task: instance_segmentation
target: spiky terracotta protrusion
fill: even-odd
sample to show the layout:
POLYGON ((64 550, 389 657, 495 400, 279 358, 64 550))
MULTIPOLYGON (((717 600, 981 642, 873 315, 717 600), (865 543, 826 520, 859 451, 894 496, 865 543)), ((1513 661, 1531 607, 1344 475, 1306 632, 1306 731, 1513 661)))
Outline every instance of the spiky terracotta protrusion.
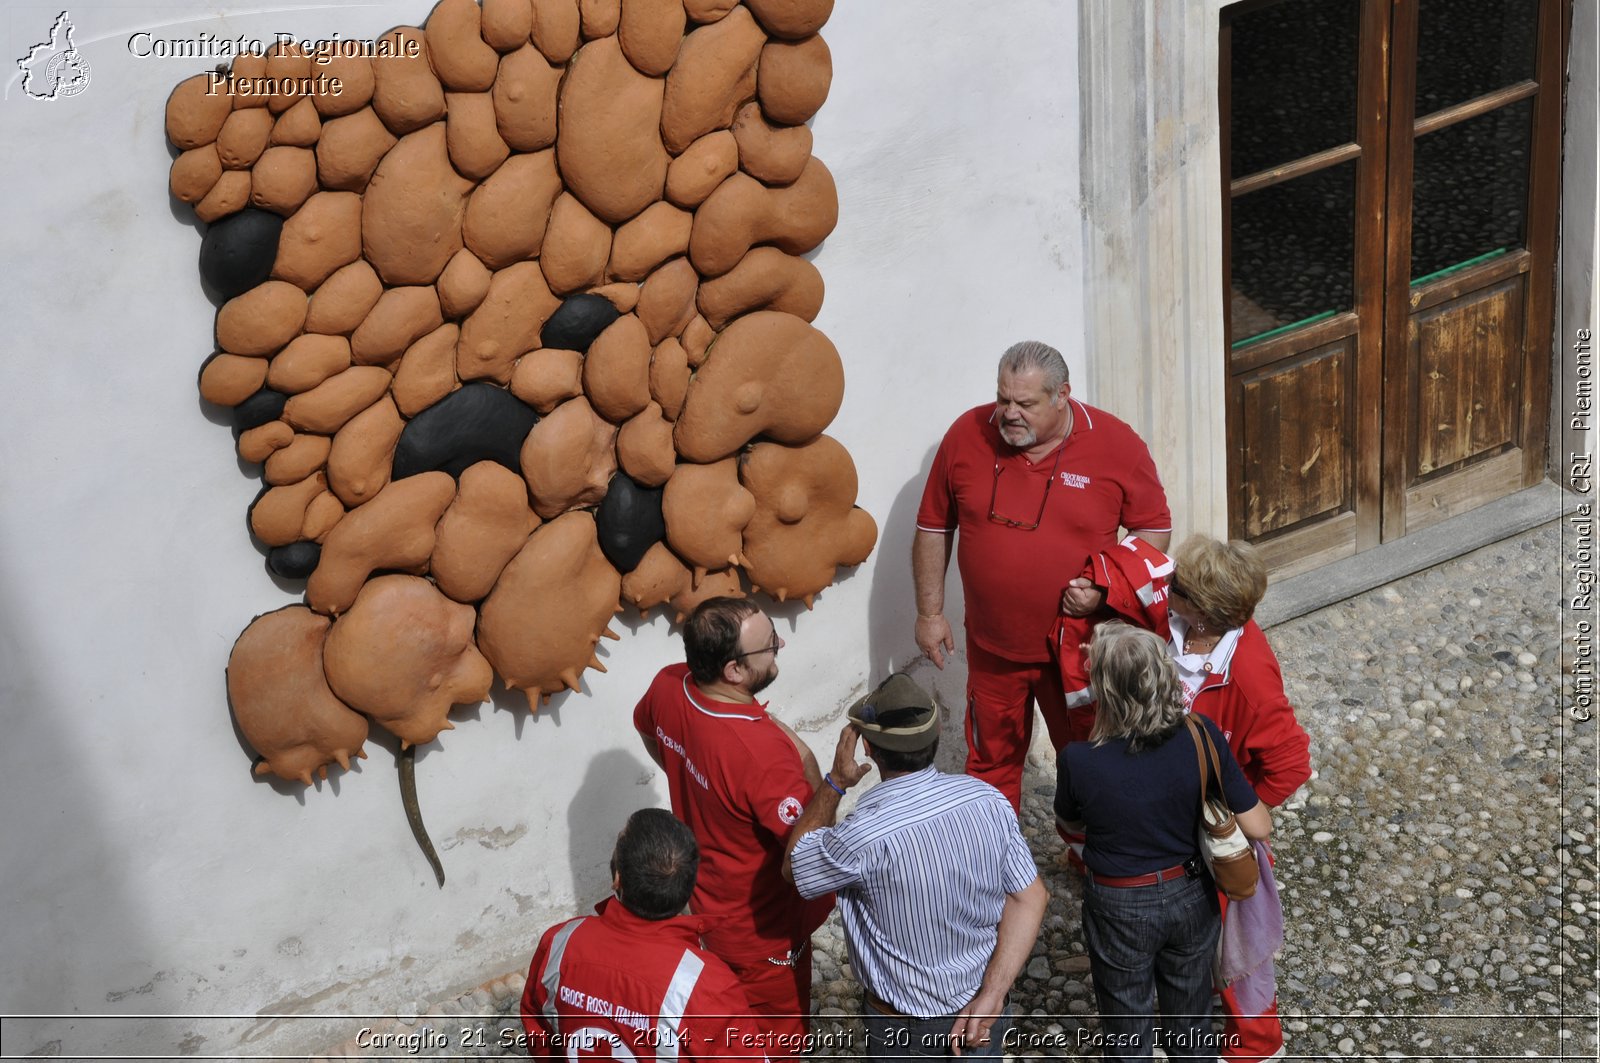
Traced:
POLYGON ((755 511, 744 532, 745 567, 753 586, 781 600, 803 598, 809 609, 814 595, 833 582, 837 565, 857 565, 866 559, 876 541, 876 526, 870 515, 854 505, 857 481, 853 463, 844 447, 828 436, 821 436, 797 448, 765 443, 753 447, 740 468, 741 480, 755 498, 755 511))
POLYGON ((367 582, 349 610, 331 625, 322 659, 330 688, 343 700, 384 726, 408 745, 431 742, 441 730, 452 728, 447 715, 452 705, 477 703, 488 697, 493 678, 492 669, 473 643, 474 609, 448 600, 425 578, 403 575, 384 575, 367 582))
POLYGON ((297 604, 257 617, 240 635, 231 651, 227 671, 228 696, 241 731, 261 758, 254 771, 312 785, 314 774, 325 778, 331 763, 347 768, 351 757, 366 757, 363 745, 368 733, 368 721, 336 697, 325 678, 323 646, 331 621, 297 604))
POLYGON ((494 589, 480 607, 479 644, 508 686, 525 691, 531 709, 537 709, 540 698, 563 689, 577 690, 581 671, 590 664, 594 648, 615 613, 621 590, 621 577, 600 550, 593 516, 584 510, 567 513, 537 529, 503 571, 494 589))

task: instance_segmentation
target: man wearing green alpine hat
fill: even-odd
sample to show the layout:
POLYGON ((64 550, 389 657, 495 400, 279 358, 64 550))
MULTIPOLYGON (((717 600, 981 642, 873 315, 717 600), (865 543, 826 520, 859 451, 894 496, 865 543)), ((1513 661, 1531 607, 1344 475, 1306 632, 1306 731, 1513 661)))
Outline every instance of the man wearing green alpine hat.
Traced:
POLYGON ((908 1055, 1000 1057, 1012 1017, 1005 998, 1032 949, 1049 898, 1009 802, 994 786, 970 776, 945 774, 933 765, 939 742, 941 713, 931 696, 906 674, 895 674, 849 708, 832 767, 789 835, 784 871, 804 898, 837 891, 851 964, 863 984, 868 1059, 902 1058, 908 1055), (854 810, 835 827, 840 799, 876 766, 882 781, 862 795, 854 810), (869 763, 857 762, 857 742, 864 743, 869 763))

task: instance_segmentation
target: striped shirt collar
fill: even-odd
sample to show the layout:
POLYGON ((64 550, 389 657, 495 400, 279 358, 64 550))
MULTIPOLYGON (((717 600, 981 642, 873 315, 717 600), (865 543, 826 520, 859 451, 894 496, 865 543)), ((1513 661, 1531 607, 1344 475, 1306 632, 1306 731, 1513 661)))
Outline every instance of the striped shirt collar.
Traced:
POLYGON ((940 774, 935 765, 930 764, 921 770, 892 778, 881 780, 861 797, 858 802, 858 807, 865 805, 869 808, 891 798, 902 789, 914 790, 926 784, 933 776, 940 774))
POLYGON ((694 683, 690 674, 684 674, 682 681, 684 695, 689 704, 702 714, 719 719, 732 719, 756 722, 767 718, 766 703, 755 701, 749 704, 722 701, 709 696, 694 683))

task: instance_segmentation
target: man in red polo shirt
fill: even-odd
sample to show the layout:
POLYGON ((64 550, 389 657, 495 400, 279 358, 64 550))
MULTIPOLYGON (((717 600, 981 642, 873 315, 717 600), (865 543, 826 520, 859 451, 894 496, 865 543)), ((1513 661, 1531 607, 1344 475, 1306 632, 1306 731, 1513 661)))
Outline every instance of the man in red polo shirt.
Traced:
POLYGON ((651 756, 666 774, 673 813, 692 828, 703 857, 690 910, 708 919, 704 945, 733 969, 744 985, 756 1023, 770 1032, 767 1054, 775 1059, 803 1055, 810 1003, 811 975, 810 936, 832 908, 832 895, 806 903, 781 873, 788 834, 822 780, 815 758, 803 742, 754 698, 777 677, 777 654, 784 644, 769 618, 747 599, 713 598, 701 604, 683 627, 687 663, 664 667, 636 708, 633 721, 651 756))
POLYGON ((944 612, 944 584, 954 535, 965 600, 968 667, 967 772, 996 786, 1020 812, 1021 777, 1033 725, 1032 703, 1038 702, 1056 749, 1087 734, 1086 722, 1069 721, 1058 672, 1051 660, 1048 634, 1065 600, 1067 616, 1090 617, 1102 608, 1105 593, 1080 576, 1091 556, 1116 544, 1122 527, 1164 552, 1170 539, 1171 521, 1165 495, 1147 446, 1129 426, 1105 412, 1072 399, 1065 361, 1057 350, 1035 340, 1011 346, 1000 359, 996 402, 967 411, 949 428, 937 452, 919 508, 912 557, 917 613, 914 636, 920 649, 941 669, 955 642, 944 612))

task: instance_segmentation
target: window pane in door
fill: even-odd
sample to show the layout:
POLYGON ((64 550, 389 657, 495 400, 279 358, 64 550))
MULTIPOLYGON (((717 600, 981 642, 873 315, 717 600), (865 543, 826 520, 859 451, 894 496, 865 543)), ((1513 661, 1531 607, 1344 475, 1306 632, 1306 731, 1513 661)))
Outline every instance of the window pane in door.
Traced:
POLYGON ((1439 109, 1458 104, 1534 76, 1538 0, 1422 0, 1418 9, 1418 44, 1415 113, 1419 118, 1439 109))
POLYGON ((1231 204, 1232 341, 1237 342, 1353 307, 1354 215, 1356 159, 1334 166, 1235 198, 1231 204))
POLYGON ((1231 18, 1231 177, 1237 178, 1355 140, 1358 18, 1358 0, 1286 0, 1280 3, 1231 18))
POLYGON ((1412 284, 1454 267, 1461 266, 1494 253, 1524 246, 1528 196, 1528 177, 1533 99, 1528 99, 1423 136, 1415 142, 1411 266, 1412 284))

